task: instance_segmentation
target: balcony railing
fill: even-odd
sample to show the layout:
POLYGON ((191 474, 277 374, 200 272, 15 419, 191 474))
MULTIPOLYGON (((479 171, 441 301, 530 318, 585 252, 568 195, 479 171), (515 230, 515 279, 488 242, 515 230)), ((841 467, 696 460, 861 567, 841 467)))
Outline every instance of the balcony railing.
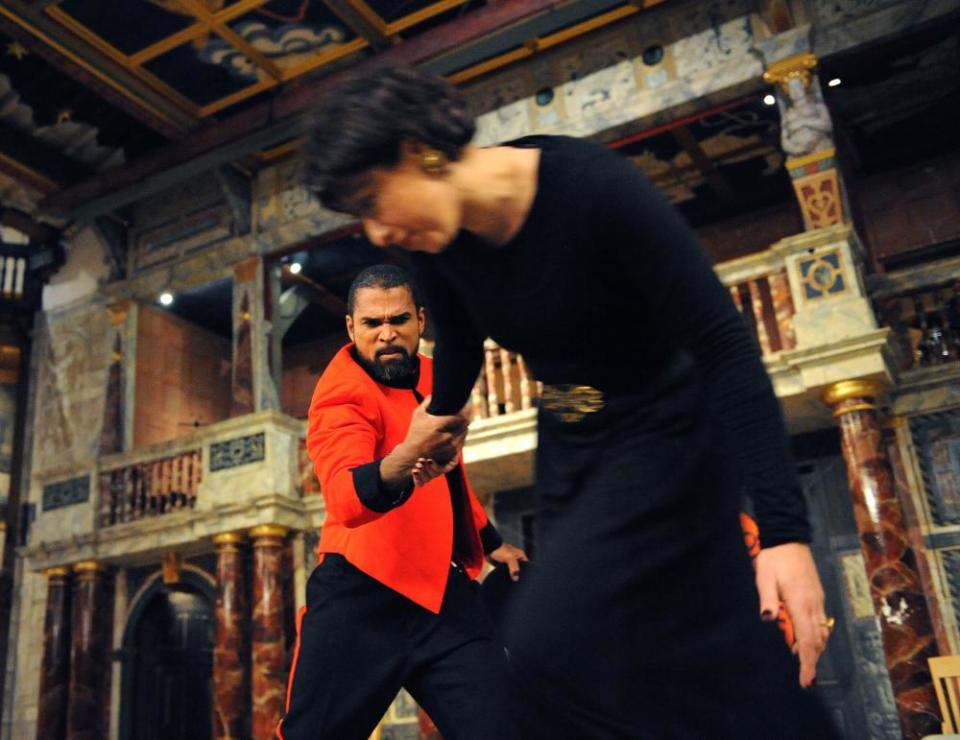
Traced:
POLYGON ((941 273, 938 281, 931 284, 922 284, 894 292, 889 289, 880 291, 874 301, 882 322, 894 329, 897 349, 899 369, 906 370, 931 367, 960 361, 960 274, 946 276, 941 273))
POLYGON ((194 508, 202 476, 202 449, 191 449, 168 456, 113 468, 100 469, 100 487, 101 495, 99 517, 100 526, 104 527, 136 520, 194 508))
POLYGON ((778 352, 795 348, 796 340, 793 324, 795 308, 785 267, 739 281, 728 286, 733 301, 756 340, 764 356, 778 352))
MULTIPOLYGON (((786 269, 781 258, 768 251, 722 265, 717 269, 732 298, 765 357, 796 348, 797 342, 793 322, 796 310, 786 269)), ((484 346, 485 354, 484 368, 473 390, 471 399, 474 419, 488 419, 531 408, 536 405, 541 393, 541 384, 532 378, 521 356, 501 347, 491 339, 487 339, 484 346)))
POLYGON ((487 339, 484 345, 484 368, 473 390, 471 400, 474 418, 481 419, 493 418, 534 407, 540 395, 541 384, 532 378, 521 356, 501 347, 491 339, 487 339))

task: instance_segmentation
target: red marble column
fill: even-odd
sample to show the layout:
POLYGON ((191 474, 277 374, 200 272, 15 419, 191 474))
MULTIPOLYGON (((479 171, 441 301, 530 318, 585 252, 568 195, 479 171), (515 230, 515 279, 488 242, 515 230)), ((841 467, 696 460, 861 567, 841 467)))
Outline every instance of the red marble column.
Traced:
POLYGON ((107 740, 109 729, 110 681, 112 668, 110 654, 113 608, 108 578, 101 563, 94 561, 83 561, 74 565, 74 579, 72 617, 72 641, 66 738, 70 740, 107 740))
POLYGON ((281 574, 285 538, 288 530, 280 525, 262 525, 251 529, 250 534, 253 544, 253 589, 251 665, 252 711, 252 735, 256 738, 271 738, 284 709, 286 688, 284 614, 281 574))
POLYGON ((883 647, 904 736, 908 740, 914 740, 940 731, 937 702, 926 658, 937 655, 936 639, 917 564, 917 556, 911 546, 900 503, 896 495, 894 476, 883 443, 881 423, 875 402, 882 390, 877 383, 853 380, 833 384, 824 395, 824 401, 833 408, 841 430, 843 452, 861 547, 865 560, 873 603, 880 622, 883 647))
POLYGON ((244 574, 244 554, 241 547, 246 538, 241 533, 223 533, 212 537, 217 551, 217 576, 216 629, 213 668, 214 727, 213 736, 215 740, 241 740, 249 736, 249 680, 247 655, 248 635, 247 598, 244 574))
POLYGON ((67 724, 68 692, 70 673, 70 595, 69 570, 65 567, 48 568, 44 573, 48 580, 48 590, 44 626, 44 650, 41 669, 37 733, 37 740, 61 740, 65 735, 67 724))

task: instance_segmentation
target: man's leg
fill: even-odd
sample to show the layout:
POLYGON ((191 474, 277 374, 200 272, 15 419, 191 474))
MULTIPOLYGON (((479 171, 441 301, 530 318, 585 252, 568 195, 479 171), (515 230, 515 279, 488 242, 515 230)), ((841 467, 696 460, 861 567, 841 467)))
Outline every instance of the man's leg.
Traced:
POLYGON ((366 740, 401 687, 407 662, 405 651, 404 628, 412 604, 356 569, 340 556, 327 555, 310 577, 307 587, 307 607, 302 616, 288 694, 287 712, 276 732, 281 740, 366 740))
POLYGON ((454 572, 449 580, 441 612, 435 626, 424 636, 414 653, 415 667, 405 684, 408 691, 430 716, 445 740, 512 740, 519 736, 515 728, 515 711, 511 677, 504 649, 499 640, 494 638, 493 628, 480 603, 476 586, 463 573, 454 572))

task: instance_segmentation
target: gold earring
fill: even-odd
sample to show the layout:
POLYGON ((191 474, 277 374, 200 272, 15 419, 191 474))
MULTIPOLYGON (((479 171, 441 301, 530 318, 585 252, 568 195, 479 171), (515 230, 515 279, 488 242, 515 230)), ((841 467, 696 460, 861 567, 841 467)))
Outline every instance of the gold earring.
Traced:
POLYGON ((446 169, 447 159, 443 153, 433 148, 425 148, 421 156, 421 164, 422 168, 427 174, 434 175, 441 175, 446 169))

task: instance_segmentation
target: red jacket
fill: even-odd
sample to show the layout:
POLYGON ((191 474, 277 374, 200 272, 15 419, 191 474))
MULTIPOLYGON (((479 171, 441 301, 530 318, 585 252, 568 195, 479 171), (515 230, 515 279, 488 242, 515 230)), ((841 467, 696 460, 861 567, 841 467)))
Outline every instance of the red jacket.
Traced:
MULTIPOLYGON (((412 390, 388 387, 377 382, 352 358, 350 343, 338 352, 319 379, 310 405, 306 446, 315 469, 326 504, 326 516, 317 553, 339 553, 361 571, 434 613, 439 613, 451 564, 453 544, 453 509, 448 481, 442 476, 415 490, 401 505, 381 513, 365 506, 355 485, 354 469, 384 457, 405 439, 412 414, 419 403, 412 390)), ((469 535, 476 538, 476 552, 482 552, 480 530, 488 525, 487 517, 464 476, 462 463, 456 472, 462 476, 474 523, 469 535)), ((432 389, 432 361, 420 355, 420 377, 416 389, 424 398, 432 389)), ((472 578, 478 574, 483 560, 464 564, 472 578)))

